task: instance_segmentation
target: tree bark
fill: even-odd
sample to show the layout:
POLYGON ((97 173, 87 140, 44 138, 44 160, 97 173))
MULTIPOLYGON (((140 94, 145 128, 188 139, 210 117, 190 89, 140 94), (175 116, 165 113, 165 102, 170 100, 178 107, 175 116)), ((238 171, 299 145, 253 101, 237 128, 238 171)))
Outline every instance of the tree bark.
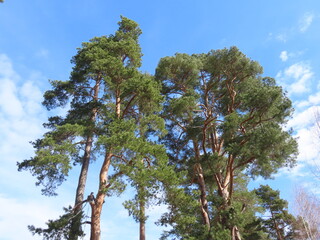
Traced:
POLYGON ((76 193, 75 206, 80 203, 84 200, 84 193, 87 177, 90 159, 91 150, 92 148, 93 138, 94 137, 90 136, 88 137, 87 138, 86 143, 84 156, 82 162, 81 171, 79 177, 77 189, 76 193))
POLYGON ((120 91, 118 90, 116 90, 116 115, 119 120, 121 113, 121 104, 120 91))
POLYGON ((108 187, 107 182, 108 184, 108 175, 109 167, 111 163, 112 154, 110 150, 105 156, 105 158, 100 172, 99 179, 99 189, 95 199, 93 199, 89 201, 91 208, 92 212, 91 217, 91 233, 90 240, 100 240, 101 232, 101 228, 100 223, 102 208, 106 194, 106 191, 108 187))
POLYGON ((198 178, 198 182, 200 190, 200 201, 199 199, 200 204, 201 212, 204 224, 207 226, 208 231, 210 231, 210 220, 208 212, 208 206, 206 189, 204 177, 202 168, 200 164, 196 164, 195 169, 198 178))
POLYGON ((82 163, 81 170, 79 177, 77 189, 76 191, 75 206, 74 213, 78 216, 74 218, 73 219, 71 225, 71 230, 69 238, 71 240, 77 240, 79 231, 81 231, 81 220, 82 216, 80 212, 82 208, 82 203, 84 199, 84 195, 86 182, 87 178, 91 151, 93 139, 92 136, 89 136, 86 142, 85 151, 82 163))
POLYGON ((145 225, 146 220, 145 219, 145 204, 143 200, 141 200, 140 203, 140 213, 139 230, 139 239, 142 240, 146 240, 145 225))

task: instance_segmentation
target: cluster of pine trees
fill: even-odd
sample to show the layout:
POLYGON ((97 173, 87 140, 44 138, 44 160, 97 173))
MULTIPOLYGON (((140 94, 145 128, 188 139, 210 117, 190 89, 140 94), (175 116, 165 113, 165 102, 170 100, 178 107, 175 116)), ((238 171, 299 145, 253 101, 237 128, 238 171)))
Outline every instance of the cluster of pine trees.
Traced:
POLYGON ((37 179, 36 184, 42 186, 42 193, 49 196, 54 195, 57 187, 65 181, 71 168, 79 164, 81 168, 73 206, 65 209, 66 213, 56 220, 49 220, 45 229, 28 226, 33 233, 42 235, 44 239, 66 239, 75 240, 84 235, 82 224, 91 224, 90 240, 99 240, 101 233, 100 219, 106 197, 123 192, 128 185, 133 187, 136 193, 133 199, 126 201, 124 205, 140 226, 140 240, 145 240, 146 208, 150 202, 169 206, 157 224, 172 226, 160 239, 217 240, 299 239, 302 234, 301 225, 287 210, 288 203, 279 197, 279 192, 265 186, 249 191, 247 187, 249 179, 261 176, 267 179, 281 167, 294 165, 297 152, 297 143, 283 127, 293 111, 291 102, 272 77, 262 77, 262 67, 256 62, 249 59, 235 47, 229 49, 213 50, 204 54, 178 54, 160 59, 154 76, 140 71, 142 53, 139 43, 140 29, 137 23, 122 16, 118 29, 113 35, 96 37, 83 44, 72 59, 73 68, 68 81, 51 81, 52 90, 45 91, 43 105, 49 110, 69 106, 66 116, 52 116, 44 125, 48 130, 41 139, 34 141, 35 156, 18 164, 19 170, 29 170, 37 179), (88 196, 84 196, 89 165, 94 161, 98 162, 101 170, 89 181, 96 181, 100 186, 88 196), (85 222, 83 208, 86 203, 91 206, 90 221, 85 222))

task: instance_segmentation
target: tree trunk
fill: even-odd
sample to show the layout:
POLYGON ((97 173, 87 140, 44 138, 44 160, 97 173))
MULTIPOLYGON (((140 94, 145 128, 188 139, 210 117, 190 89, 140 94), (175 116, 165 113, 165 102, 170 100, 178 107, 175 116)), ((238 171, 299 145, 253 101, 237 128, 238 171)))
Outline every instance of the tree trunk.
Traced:
MULTIPOLYGON (((82 208, 82 203, 84 200, 84 195, 87 178, 90 161, 90 157, 93 143, 93 134, 92 134, 87 137, 85 146, 84 155, 82 159, 82 164, 80 173, 76 192, 75 203, 75 207, 74 212, 77 216, 72 220, 70 233, 69 240, 77 240, 79 235, 79 233, 81 230, 81 224, 82 216, 80 212, 82 208)), ((101 74, 98 74, 97 79, 95 85, 93 89, 94 90, 93 95, 93 100, 96 101, 98 100, 98 96, 100 87, 101 78, 101 74)), ((93 124, 96 120, 97 114, 97 108, 93 108, 91 114, 91 121, 93 124)))
POLYGON ((85 151, 83 159, 80 173, 76 192, 75 205, 74 213, 78 216, 72 219, 71 228, 69 239, 72 240, 77 240, 79 235, 79 233, 81 230, 81 224, 82 214, 81 216, 80 212, 82 209, 82 203, 84 199, 84 195, 86 182, 87 178, 91 152, 93 139, 92 136, 89 136, 86 142, 85 151))
MULTIPOLYGON (((224 178, 220 173, 215 174, 215 177, 218 188, 218 192, 219 196, 223 199, 223 203, 220 207, 220 210, 226 210, 231 204, 231 200, 233 192, 233 180, 234 176, 233 169, 233 162, 234 160, 232 155, 230 155, 228 159, 228 164, 224 178)), ((237 226, 233 226, 230 230, 231 234, 231 239, 234 240, 242 240, 239 230, 237 226)), ((223 219, 219 219, 220 223, 224 225, 228 223, 229 219, 225 218, 221 218, 223 219)))
POLYGON ((225 170, 225 174, 224 178, 223 176, 220 172, 215 174, 215 178, 218 188, 218 192, 219 196, 223 199, 223 205, 220 206, 221 209, 227 209, 231 204, 232 197, 233 191, 234 171, 233 168, 234 159, 232 155, 229 155, 227 168, 225 170))
POLYGON ((200 204, 201 212, 204 224, 207 226, 208 231, 210 231, 210 220, 208 212, 208 206, 206 189, 204 177, 202 168, 200 164, 196 164, 195 168, 196 174, 198 178, 198 182, 200 190, 200 201, 199 199, 200 204))
POLYGON ((233 226, 232 231, 232 240, 241 240, 241 237, 238 229, 237 226, 233 226))
POLYGON ((102 208, 106 194, 106 191, 108 187, 108 172, 111 161, 112 155, 111 150, 106 154, 105 159, 101 168, 99 179, 99 189, 95 199, 90 199, 90 201, 89 202, 92 210, 91 219, 91 233, 90 240, 100 240, 101 230, 100 224, 102 208))
MULTIPOLYGON (((106 153, 104 161, 100 171, 99 180, 99 189, 95 199, 93 199, 90 203, 92 209, 91 220, 91 231, 90 240, 100 240, 101 232, 101 228, 100 224, 101 220, 101 214, 104 201, 106 195, 106 191, 108 187, 108 175, 109 167, 111 163, 112 153, 112 149, 110 148, 108 152, 106 149, 106 153)), ((118 119, 120 119, 121 113, 121 103, 120 92, 117 88, 116 93, 116 115, 118 119)))
POLYGON ((81 171, 79 177, 77 189, 76 193, 75 206, 76 206, 84 200, 84 194, 87 177, 90 160, 91 148, 92 150, 93 137, 91 136, 90 135, 87 139, 86 143, 84 156, 82 162, 81 171))
POLYGON ((141 200, 140 203, 140 209, 139 207, 140 212, 139 229, 139 238, 140 240, 144 240, 146 239, 145 226, 146 219, 145 218, 145 204, 143 200, 141 200))
POLYGON ((121 104, 120 91, 118 90, 116 90, 116 115, 118 119, 120 118, 121 114, 121 104))
POLYGON ((273 210, 272 212, 271 210, 271 214, 274 224, 274 228, 275 226, 277 236, 277 240, 283 240, 283 237, 281 233, 277 222, 274 216, 273 210))
POLYGON ((227 173, 224 179, 223 178, 222 174, 218 173, 216 175, 215 173, 215 178, 218 188, 218 192, 219 196, 223 199, 223 205, 220 207, 224 209, 228 207, 230 198, 229 186, 230 184, 230 175, 228 174, 227 173))

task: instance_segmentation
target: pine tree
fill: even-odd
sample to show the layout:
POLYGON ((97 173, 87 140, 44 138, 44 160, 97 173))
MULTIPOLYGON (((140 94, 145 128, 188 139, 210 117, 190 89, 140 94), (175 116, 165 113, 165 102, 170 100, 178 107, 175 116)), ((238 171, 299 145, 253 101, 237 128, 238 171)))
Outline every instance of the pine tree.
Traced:
POLYGON ((264 218, 262 221, 264 227, 269 234, 269 237, 272 239, 282 240, 287 239, 294 239, 294 224, 296 221, 293 215, 288 212, 288 202, 280 198, 280 194, 278 190, 277 192, 267 185, 261 185, 258 189, 254 190, 259 198, 260 198, 261 204, 265 211, 265 214, 270 215, 270 217, 264 218))
MULTIPOLYGON (((107 81, 104 82, 105 93, 102 97, 105 101, 104 114, 101 123, 101 134, 98 139, 98 145, 104 157, 99 176, 99 188, 95 196, 89 201, 92 210, 91 219, 91 240, 100 239, 100 218, 105 197, 115 193, 121 193, 127 185, 124 179, 127 176, 141 191, 139 195, 139 201, 142 205, 145 197, 144 193, 148 188, 148 164, 155 163, 165 166, 161 161, 165 161, 165 151, 163 147, 152 142, 151 139, 161 135, 164 129, 163 119, 156 113, 160 111, 163 98, 160 94, 160 86, 152 77, 138 72, 141 62, 141 51, 138 42, 138 38, 141 32, 136 23, 123 17, 119 25, 119 30, 113 35, 108 37, 103 49, 107 54, 106 60, 107 76, 107 81), (110 168, 112 168, 114 173, 110 175, 110 168)), ((104 43, 104 39, 96 38, 95 41, 104 43)))
POLYGON ((30 170, 33 175, 38 179, 37 185, 43 185, 42 193, 46 195, 55 195, 56 188, 65 180, 72 165, 80 163, 81 167, 76 193, 74 209, 72 211, 77 217, 73 218, 70 231, 70 239, 77 239, 77 236, 82 234, 80 223, 82 214, 81 212, 90 160, 92 156, 93 143, 98 134, 97 124, 103 103, 103 100, 98 96, 102 94, 102 86, 105 76, 105 70, 101 60, 104 56, 98 53, 99 47, 92 44, 90 49, 86 49, 86 43, 84 43, 82 48, 78 49, 77 55, 73 57, 71 62, 75 65, 71 73, 70 80, 64 81, 50 81, 53 89, 45 92, 43 104, 49 110, 59 107, 64 107, 70 102, 70 108, 65 117, 56 116, 49 118, 49 122, 43 125, 52 130, 45 134, 43 138, 34 142, 33 145, 36 150, 36 156, 30 159, 18 164, 19 170, 30 170))
MULTIPOLYGON (((36 156, 19 164, 19 170, 30 170, 38 179, 37 185, 44 185, 43 193, 47 195, 54 195, 56 189, 66 178, 73 163, 82 162, 82 167, 76 197, 75 206, 58 220, 49 222, 48 229, 30 228, 35 233, 43 234, 45 238, 50 235, 50 230, 57 233, 57 238, 62 236, 61 232, 66 232, 65 228, 71 228, 70 235, 62 235, 70 239, 75 239, 82 234, 80 227, 81 217, 76 217, 79 213, 84 202, 89 202, 92 208, 91 221, 91 239, 100 239, 100 218, 105 196, 114 193, 122 193, 126 184, 123 180, 124 176, 128 176, 141 185, 142 180, 134 179, 133 169, 137 168, 143 171, 145 166, 151 161, 163 167, 166 165, 166 155, 163 147, 150 141, 149 135, 157 136, 162 134, 164 127, 163 119, 155 113, 160 111, 163 98, 160 94, 160 85, 149 75, 140 73, 138 69, 141 64, 141 51, 138 41, 141 31, 135 22, 122 16, 119 25, 119 30, 113 35, 93 38, 90 42, 84 43, 72 60, 75 65, 69 81, 52 81, 53 89, 46 92, 44 104, 49 109, 64 106, 70 101, 70 109, 65 117, 52 117, 46 125, 53 130, 45 134, 44 138, 33 143, 36 150, 36 156), (97 159, 102 156, 104 160, 101 166, 98 191, 95 197, 92 193, 86 200, 83 196, 89 162, 92 154, 93 140, 98 151, 97 159), (70 225, 65 216, 71 215, 74 223, 70 225), (115 174, 108 177, 110 167, 114 170, 115 174)), ((141 174, 134 177, 139 178, 141 174)))
POLYGON ((167 126, 169 133, 165 142, 171 156, 171 162, 176 166, 177 170, 188 170, 187 181, 181 183, 189 197, 194 208, 198 205, 197 214, 187 211, 183 205, 176 205, 180 213, 186 211, 179 221, 173 224, 186 224, 186 221, 201 222, 202 228, 197 226, 203 237, 197 239, 212 239, 215 233, 215 239, 223 239, 227 238, 240 239, 240 231, 237 225, 230 225, 228 216, 224 216, 223 212, 229 211, 232 205, 234 189, 234 180, 236 175, 243 171, 250 177, 261 176, 268 178, 282 166, 290 166, 294 164, 297 151, 297 144, 290 134, 282 128, 292 111, 291 103, 281 88, 277 86, 274 79, 261 76, 263 67, 248 58, 236 48, 219 50, 197 55, 177 54, 172 57, 166 57, 161 59, 156 72, 157 79, 163 83, 163 91, 166 96, 165 113, 167 117, 167 126), (218 227, 222 235, 216 236, 218 227), (215 201, 215 193, 220 198, 215 201))

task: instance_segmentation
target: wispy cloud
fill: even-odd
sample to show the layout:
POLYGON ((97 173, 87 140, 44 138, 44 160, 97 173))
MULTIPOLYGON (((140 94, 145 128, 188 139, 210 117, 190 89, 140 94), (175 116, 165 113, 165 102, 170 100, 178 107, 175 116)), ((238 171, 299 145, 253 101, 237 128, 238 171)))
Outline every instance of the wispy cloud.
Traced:
POLYGON ((42 48, 38 50, 35 55, 37 56, 35 57, 43 58, 45 59, 49 57, 49 50, 44 48, 42 48))
POLYGON ((320 104, 320 92, 316 92, 315 94, 309 95, 307 99, 302 101, 296 102, 295 105, 297 108, 303 108, 311 106, 315 106, 320 104))
POLYGON ((24 154, 30 154, 31 152, 29 141, 40 136, 43 132, 42 124, 46 119, 46 115, 44 109, 41 105, 42 97, 41 91, 37 84, 38 81, 42 81, 44 79, 30 79, 24 82, 19 82, 20 77, 13 69, 12 63, 8 57, 2 54, 0 57, 0 120, 1 124, 0 139, 0 149, 2 153, 3 162, 15 156, 17 149, 24 149, 24 154), (4 155, 5 152, 9 155, 4 155))
POLYGON ((41 199, 40 192, 34 185, 34 178, 29 174, 23 174, 17 172, 16 162, 29 158, 32 154, 32 148, 28 141, 38 138, 43 133, 42 124, 47 118, 44 110, 41 106, 42 94, 38 85, 39 81, 43 81, 40 74, 32 74, 28 76, 21 77, 15 70, 12 62, 8 56, 0 53, 0 147, 2 167, 0 170, 0 186, 2 194, 0 197, 0 230, 2 239, 34 239, 27 229, 28 224, 42 225, 50 218, 54 215, 58 215, 61 208, 57 209, 44 203, 41 199), (40 195, 35 196, 35 192, 40 195), (20 79, 26 79, 24 82, 20 79))
POLYGON ((309 82, 312 78, 314 74, 311 68, 311 67, 308 63, 300 62, 292 65, 287 68, 283 71, 278 72, 277 76, 275 77, 280 81, 283 86, 285 86, 290 95, 294 94, 298 94, 305 93, 309 91, 310 91, 310 82, 309 82))
POLYGON ((267 41, 271 40, 275 40, 284 43, 286 43, 293 38, 298 34, 302 34, 306 32, 309 29, 313 22, 316 16, 312 13, 311 12, 307 12, 295 23, 288 27, 281 30, 282 31, 277 31, 269 33, 268 36, 267 41))
POLYGON ((1 78, 12 79, 14 81, 15 81, 19 78, 18 74, 14 71, 11 60, 10 60, 8 56, 4 54, 0 54, 0 76, 1 78))
POLYGON ((314 14, 309 12, 310 13, 305 13, 303 17, 300 19, 299 24, 299 31, 302 33, 306 32, 312 23, 314 19, 314 14))
POLYGON ((275 36, 276 40, 280 41, 281 42, 286 43, 288 39, 288 37, 286 33, 282 33, 278 34, 275 36))

